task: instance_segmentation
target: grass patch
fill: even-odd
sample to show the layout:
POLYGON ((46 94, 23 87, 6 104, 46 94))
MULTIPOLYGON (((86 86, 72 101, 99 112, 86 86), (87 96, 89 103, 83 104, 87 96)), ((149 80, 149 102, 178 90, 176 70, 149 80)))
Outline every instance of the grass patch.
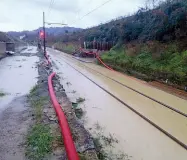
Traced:
POLYGON ((102 126, 97 122, 94 125, 96 132, 96 134, 93 139, 94 145, 96 150, 97 156, 99 160, 114 160, 112 159, 119 160, 130 160, 131 156, 128 156, 128 154, 124 154, 120 149, 118 152, 118 153, 113 152, 114 144, 117 144, 118 142, 118 141, 110 132, 108 136, 104 135, 103 136, 104 131, 102 126))
POLYGON ((6 94, 5 93, 0 91, 0 97, 4 97, 6 94))
POLYGON ((75 51, 75 47, 73 45, 69 44, 69 45, 64 46, 64 50, 71 52, 74 52, 75 51))
POLYGON ((40 160, 42 159, 52 151, 52 144, 54 139, 52 133, 50 132, 50 128, 48 124, 43 124, 43 108, 47 100, 47 97, 42 97, 37 94, 38 92, 39 86, 37 85, 35 85, 30 91, 28 98, 33 108, 33 110, 35 121, 34 125, 32 127, 29 132, 27 136, 27 144, 26 153, 25 153, 27 158, 33 160, 40 160))
POLYGON ((29 159, 36 160, 40 160, 46 156, 44 155, 46 155, 51 152, 52 148, 52 144, 53 138, 50 132, 50 128, 49 127, 42 124, 35 124, 30 131, 28 136, 27 137, 27 148, 26 155, 29 159))
POLYGON ((30 91, 30 95, 34 95, 32 94, 36 93, 37 88, 38 90, 38 85, 37 84, 33 86, 30 91))
POLYGON ((79 153, 78 155, 79 155, 80 160, 87 160, 84 154, 79 153))
POLYGON ((106 136, 102 135, 101 137, 105 144, 105 145, 109 146, 107 145, 112 146, 113 144, 114 143, 118 143, 118 140, 115 138, 110 134, 108 135, 110 136, 106 136))
POLYGON ((79 48, 78 45, 72 44, 58 43, 55 44, 55 49, 58 49, 59 50, 67 53, 70 54, 74 53, 77 48, 79 48))
POLYGON ((97 156, 99 160, 103 160, 107 159, 107 155, 104 151, 101 142, 100 144, 100 139, 98 138, 93 138, 93 140, 96 150, 97 156))
POLYGON ((42 116, 42 113, 43 107, 47 98, 48 97, 41 97, 37 99, 30 99, 32 107, 34 108, 34 114, 37 122, 41 120, 42 116))
POLYGON ((119 160, 129 160, 133 157, 128 155, 129 154, 125 154, 121 151, 118 151, 118 153, 114 153, 111 148, 111 147, 115 147, 111 144, 116 143, 118 143, 118 141, 110 135, 107 137, 103 135, 99 135, 101 134, 97 135, 97 137, 93 138, 93 140, 96 150, 97 156, 99 160, 114 160, 112 159, 119 160), (109 147, 110 149, 108 150, 107 148, 105 151, 104 147, 109 147))
POLYGON ((160 56, 156 58, 154 58, 153 54, 157 54, 152 51, 146 46, 145 45, 139 49, 136 53, 135 55, 131 56, 127 54, 128 50, 126 47, 125 50, 122 46, 121 49, 113 50, 107 52, 101 56, 101 59, 110 66, 122 72, 128 72, 133 74, 135 70, 135 72, 143 74, 149 77, 148 79, 160 79, 164 80, 168 79, 171 82, 175 84, 182 85, 187 85, 187 51, 181 52, 183 53, 178 52, 174 45, 168 45, 166 49, 160 53, 159 52, 160 56))

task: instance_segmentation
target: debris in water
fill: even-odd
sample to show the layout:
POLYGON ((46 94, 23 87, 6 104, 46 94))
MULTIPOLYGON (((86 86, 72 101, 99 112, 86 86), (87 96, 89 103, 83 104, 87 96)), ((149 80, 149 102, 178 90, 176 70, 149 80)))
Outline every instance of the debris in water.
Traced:
POLYGON ((72 102, 72 106, 73 108, 77 108, 78 107, 78 103, 76 103, 72 102))
POLYGON ((80 119, 83 115, 84 112, 83 111, 81 108, 77 108, 76 107, 75 112, 76 117, 80 119))
POLYGON ((85 101, 85 98, 82 98, 80 97, 75 100, 77 101, 75 102, 80 103, 85 101))

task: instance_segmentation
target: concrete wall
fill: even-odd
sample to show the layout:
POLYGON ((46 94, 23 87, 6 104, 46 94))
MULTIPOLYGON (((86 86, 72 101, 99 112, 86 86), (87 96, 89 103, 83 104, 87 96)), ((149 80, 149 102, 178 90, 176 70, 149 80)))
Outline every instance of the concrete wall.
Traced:
POLYGON ((6 52, 5 54, 6 50, 6 43, 0 42, 0 59, 6 56, 6 52))
POLYGON ((6 43, 2 42, 0 42, 0 54, 7 52, 6 51, 6 43))
POLYGON ((15 43, 7 42, 6 45, 6 51, 11 51, 15 52, 15 43))

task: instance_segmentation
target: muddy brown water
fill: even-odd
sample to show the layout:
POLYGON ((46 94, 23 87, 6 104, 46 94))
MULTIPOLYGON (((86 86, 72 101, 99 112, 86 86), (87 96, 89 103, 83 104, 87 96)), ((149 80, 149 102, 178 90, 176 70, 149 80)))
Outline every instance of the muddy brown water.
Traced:
MULTIPOLYGON (((25 160, 25 137, 30 126, 32 122, 33 118, 31 115, 31 111, 27 99, 27 95, 32 87, 37 83, 38 71, 36 63, 39 61, 39 58, 35 56, 28 56, 27 52, 21 52, 27 55, 23 56, 17 56, 17 55, 5 58, 0 61, 0 91, 6 94, 4 95, 6 96, 0 97, 0 160, 25 160)), ((36 47, 30 47, 31 51, 35 51, 36 55, 36 47)))
POLYGON ((75 60, 62 54, 63 53, 48 49, 51 59, 56 63, 56 71, 61 78, 61 82, 65 88, 69 98, 74 101, 79 97, 85 98, 86 100, 81 106, 85 112, 85 126, 94 135, 98 132, 95 126, 98 123, 103 128, 102 133, 106 135, 112 134, 119 142, 115 143, 113 148, 108 149, 116 153, 122 152, 132 157, 129 159, 134 159, 155 160, 159 159, 164 160, 168 159, 173 160, 179 159, 182 160, 187 158, 187 151, 147 122, 134 113, 122 104, 108 94, 90 81, 66 63, 70 64, 83 73, 103 87, 113 93, 113 94, 127 103, 144 115, 150 119, 186 144, 187 144, 187 119, 165 108, 154 102, 139 95, 120 85, 89 69, 89 67, 96 69, 103 73, 116 79, 149 95, 155 96, 156 98, 181 110, 182 111, 186 112, 187 101, 148 86, 142 82, 139 82, 134 79, 127 76, 122 78, 121 76, 115 73, 112 73, 101 67, 90 64, 86 64, 88 67, 75 60))
POLYGON ((0 110, 1 110, 9 103, 15 98, 29 93, 30 89, 37 83, 38 70, 37 72, 36 62, 40 61, 39 60, 38 57, 34 56, 30 57, 22 56, 13 56, 11 57, 7 57, 1 60, 0 63, 0 91, 5 93, 6 95, 2 97, 0 97, 0 110))

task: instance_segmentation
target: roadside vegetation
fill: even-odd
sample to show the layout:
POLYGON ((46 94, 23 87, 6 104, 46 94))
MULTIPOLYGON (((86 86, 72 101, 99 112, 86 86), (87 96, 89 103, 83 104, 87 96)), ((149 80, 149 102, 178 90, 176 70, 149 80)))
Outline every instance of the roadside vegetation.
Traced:
POLYGON ((102 128, 98 122, 94 124, 94 125, 96 132, 94 132, 95 137, 94 135, 93 141, 96 149, 97 156, 99 160, 130 160, 132 157, 127 154, 120 151, 119 151, 116 153, 113 152, 112 149, 118 141, 113 135, 109 134, 108 136, 104 135, 104 128, 102 128))
POLYGON ((81 119, 84 114, 84 113, 83 109, 79 106, 79 104, 84 102, 85 100, 85 98, 80 97, 76 99, 76 104, 75 102, 71 104, 73 105, 72 106, 74 110, 75 114, 78 119, 81 119))
POLYGON ((118 19, 105 24, 102 24, 96 27, 89 30, 91 34, 86 34, 85 37, 87 41, 93 41, 93 37, 101 42, 104 37, 105 41, 115 41, 116 45, 111 51, 107 52, 102 56, 102 60, 111 66, 120 71, 128 73, 134 75, 138 77, 140 76, 147 80, 154 80, 156 79, 169 82, 170 83, 182 86, 187 86, 187 47, 186 43, 187 35, 187 4, 186 0, 173 0, 160 2, 153 0, 155 1, 150 1, 143 7, 138 10, 137 13, 131 16, 122 17, 118 19), (140 74, 145 74, 142 76, 140 74))
POLYGON ((180 51, 175 43, 166 45, 159 44, 158 42, 153 43, 152 41, 152 44, 142 44, 144 45, 138 44, 129 46, 123 45, 123 46, 119 48, 115 48, 107 52, 101 56, 101 59, 105 62, 112 67, 117 70, 131 74, 134 74, 134 70, 135 72, 143 74, 147 76, 142 76, 146 80, 160 79, 164 81, 171 82, 175 84, 182 85, 187 85, 187 51, 180 51), (156 50, 160 53, 155 53, 155 49, 156 50))
POLYGON ((4 97, 6 94, 4 92, 0 91, 0 97, 4 97))
POLYGON ((40 97, 38 94, 38 85, 36 85, 30 90, 30 94, 28 97, 32 107, 33 107, 33 115, 35 119, 34 123, 29 131, 28 135, 27 136, 27 142, 26 157, 27 155, 28 159, 35 160, 40 160, 42 159, 52 151, 52 143, 54 139, 53 135, 51 134, 50 127, 49 125, 44 123, 42 120, 43 114, 42 116, 44 106, 46 101, 47 101, 47 97, 40 97))
POLYGON ((78 45, 75 43, 65 43, 67 42, 63 43, 57 42, 59 43, 55 43, 54 45, 55 49, 58 49, 59 50, 67 53, 70 54, 74 53, 78 48, 78 45))

